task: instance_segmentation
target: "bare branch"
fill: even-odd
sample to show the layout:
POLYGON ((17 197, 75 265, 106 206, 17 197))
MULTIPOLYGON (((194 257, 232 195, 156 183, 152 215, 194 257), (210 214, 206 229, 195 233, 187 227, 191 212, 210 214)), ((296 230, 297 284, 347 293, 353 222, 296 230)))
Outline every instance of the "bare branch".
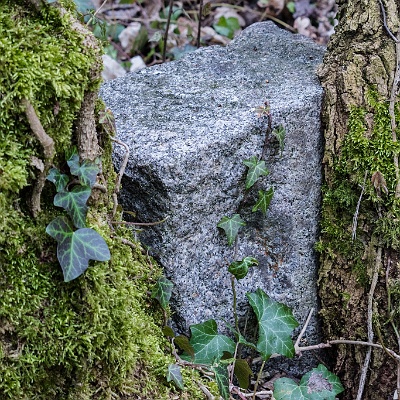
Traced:
MULTIPOLYGON (((378 247, 373 275, 370 290, 368 296, 367 326, 368 332, 368 342, 372 343, 374 338, 373 325, 373 299, 376 286, 378 279, 378 275, 381 263, 382 253, 382 248, 378 247)), ((363 394, 368 371, 371 357, 372 349, 370 346, 367 351, 367 352, 361 372, 358 390, 356 400, 362 400, 362 396, 363 394)))
POLYGON ((303 327, 296 341, 294 347, 297 355, 297 349, 299 348, 299 344, 310 322, 312 315, 314 311, 314 308, 311 308, 303 327))

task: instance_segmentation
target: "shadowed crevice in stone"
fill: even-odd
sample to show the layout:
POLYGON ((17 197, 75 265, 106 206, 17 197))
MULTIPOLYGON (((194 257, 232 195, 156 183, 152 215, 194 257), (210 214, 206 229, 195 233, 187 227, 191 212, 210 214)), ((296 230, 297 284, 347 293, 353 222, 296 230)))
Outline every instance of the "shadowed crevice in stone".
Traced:
MULTIPOLYGON (((123 183, 121 201, 125 209, 135 211, 140 221, 154 221, 170 216, 164 224, 144 230, 140 237, 164 267, 166 275, 175 285, 172 302, 177 326, 186 333, 190 325, 211 319, 232 321, 232 298, 228 263, 233 261, 233 249, 226 246, 226 239, 216 225, 223 216, 235 213, 244 193, 246 170, 242 160, 261 155, 267 122, 258 117, 255 108, 270 102, 274 128, 282 124, 286 130, 286 145, 281 155, 276 141, 272 140, 266 156, 266 162, 270 173, 251 194, 241 214, 249 222, 240 234, 238 258, 253 256, 259 260, 259 266, 251 269, 247 277, 238 283, 239 314, 243 325, 248 309, 245 293, 261 288, 274 299, 290 306, 300 323, 304 322, 311 307, 318 308, 316 280, 318 263, 313 247, 318 237, 318 224, 320 208, 322 137, 320 129, 320 109, 322 91, 314 71, 322 59, 324 49, 303 37, 280 30, 271 23, 259 23, 251 26, 225 48, 218 46, 200 49, 178 61, 152 67, 104 84, 100 94, 115 116, 119 139, 129 144, 130 156, 123 183), (275 192, 267 216, 250 212, 258 190, 273 187, 275 192)), ((318 320, 314 318, 305 335, 309 343, 317 343, 320 338, 318 320)), ((311 356, 303 357, 299 368, 305 370, 315 363, 311 356)), ((119 147, 115 147, 114 156, 116 167, 120 166, 123 154, 119 147)))

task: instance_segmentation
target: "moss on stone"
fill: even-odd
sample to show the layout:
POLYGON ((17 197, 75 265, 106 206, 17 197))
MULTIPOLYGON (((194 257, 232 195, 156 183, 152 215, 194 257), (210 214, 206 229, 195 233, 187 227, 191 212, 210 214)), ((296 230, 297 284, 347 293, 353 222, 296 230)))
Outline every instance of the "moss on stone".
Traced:
MULTIPOLYGON (((27 1, 0 0, 0 210, 0 365, 0 395, 2 399, 35 400, 67 399, 76 400, 123 398, 170 399, 171 386, 164 378, 170 357, 165 355, 166 343, 160 328, 161 314, 147 294, 161 272, 157 265, 149 263, 138 243, 136 249, 123 243, 120 238, 132 240, 132 233, 126 228, 111 229, 106 216, 112 207, 111 195, 116 176, 112 166, 110 139, 104 134, 99 138, 102 149, 103 174, 107 181, 108 193, 99 204, 92 204, 87 223, 101 234, 109 246, 112 256, 109 263, 92 262, 84 275, 68 283, 64 283, 61 269, 56 258, 56 244, 45 232, 45 228, 54 216, 63 213, 52 205, 54 193, 51 183, 46 186, 42 196, 42 212, 35 220, 31 217, 28 203, 36 172, 31 163, 31 157, 43 157, 40 146, 32 134, 19 102, 26 97, 33 105, 46 131, 56 143, 55 165, 62 170, 65 166, 65 154, 75 142, 74 125, 85 91, 100 83, 90 81, 89 74, 91 65, 99 55, 82 45, 82 37, 70 28, 67 17, 61 18, 56 8, 47 5, 38 13, 27 1)), ((191 399, 204 398, 192 382, 186 382, 190 391, 183 395, 191 399)), ((72 11, 72 2, 68 0, 66 7, 72 11)))

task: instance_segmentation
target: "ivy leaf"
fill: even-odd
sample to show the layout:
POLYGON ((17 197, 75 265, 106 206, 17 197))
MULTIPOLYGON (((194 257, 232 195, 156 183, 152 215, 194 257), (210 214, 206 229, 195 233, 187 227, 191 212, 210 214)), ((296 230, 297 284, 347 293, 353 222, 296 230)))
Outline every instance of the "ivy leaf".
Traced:
POLYGON ((195 352, 189 340, 186 336, 182 335, 178 335, 180 336, 175 337, 174 342, 179 348, 187 353, 193 359, 195 355, 195 352))
POLYGON ((170 298, 172 293, 173 283, 169 280, 163 276, 158 279, 158 280, 154 286, 152 292, 151 297, 157 299, 162 307, 162 308, 166 309, 169 303, 170 298))
POLYGON ((173 338, 175 337, 175 333, 172 328, 166 325, 165 325, 162 330, 162 332, 165 337, 169 337, 173 338))
POLYGON ((233 354, 235 349, 235 343, 229 338, 227 336, 218 334, 216 321, 212 319, 202 323, 190 326, 190 328, 192 335, 190 341, 195 353, 195 357, 194 362, 201 364, 212 364, 216 361, 220 360, 223 355, 224 351, 233 354))
POLYGON ((281 378, 275 381, 273 395, 276 400, 335 400, 336 395, 344 391, 344 389, 340 382, 339 378, 328 370, 326 367, 321 364, 319 366, 306 374, 302 378, 299 385, 291 379, 287 378, 281 378))
POLYGON ((269 172, 267 168, 266 169, 265 161, 258 161, 258 159, 255 155, 250 158, 251 159, 245 160, 243 162, 249 169, 247 173, 246 180, 246 189, 250 189, 259 178, 261 176, 265 176, 269 174, 269 172))
POLYGON ((57 251, 57 257, 62 268, 65 282, 70 281, 80 276, 88 267, 89 260, 106 261, 110 260, 110 252, 106 243, 102 237, 97 232, 92 229, 84 228, 73 231, 73 227, 68 218, 63 216, 55 218, 46 228, 46 232, 58 242, 57 251))
POLYGON ((214 30, 219 34, 227 37, 231 39, 233 39, 235 31, 239 30, 240 29, 240 25, 237 18, 233 17, 226 18, 223 16, 219 19, 218 23, 213 25, 214 30))
POLYGON ((259 338, 257 344, 257 349, 261 354, 264 360, 267 360, 272 354, 277 353, 289 357, 293 357, 295 353, 294 347, 291 338, 291 334, 293 329, 299 325, 293 316, 291 309, 285 305, 270 299, 266 293, 259 288, 255 293, 247 293, 246 295, 257 317, 259 326, 259 338))
POLYGON ((91 190, 88 186, 84 186, 78 185, 73 188, 71 192, 65 191, 56 194, 54 198, 54 205, 56 206, 63 207, 69 214, 74 224, 78 228, 82 228, 86 227, 86 216, 88 208, 86 204, 91 194, 91 190))
POLYGON ((51 168, 48 175, 46 179, 55 184, 57 192, 60 192, 65 191, 65 188, 69 181, 69 179, 67 175, 63 174, 61 174, 59 170, 55 168, 51 168))
POLYGON ((81 164, 79 160, 79 155, 74 152, 67 162, 70 169, 71 174, 78 177, 79 180, 83 186, 88 186, 92 188, 96 182, 97 175, 99 172, 98 161, 93 162, 86 160, 81 164))
POLYGON ((244 278, 247 275, 249 267, 253 266, 258 265, 258 260, 252 257, 246 257, 240 261, 235 261, 230 264, 228 268, 228 271, 233 275, 234 275, 237 280, 244 278))
POLYGON ((224 400, 229 400, 230 396, 229 383, 229 377, 227 367, 224 365, 216 365, 211 368, 215 375, 215 379, 217 383, 220 395, 224 400))
POLYGON ((245 226, 246 224, 241 218, 239 214, 235 214, 230 218, 226 216, 225 216, 218 222, 217 227, 218 227, 224 230, 228 240, 228 245, 232 245, 235 240, 239 230, 241 226, 245 226))
POLYGON ((236 359, 235 363, 234 372, 234 373, 238 380, 240 388, 247 389, 249 386, 250 381, 250 377, 253 375, 252 371, 249 366, 247 361, 243 359, 236 359))
POLYGON ((274 129, 273 129, 272 133, 277 139, 279 143, 279 145, 281 156, 285 146, 285 139, 286 133, 285 128, 281 125, 274 129))
POLYGON ((168 367, 167 378, 167 382, 173 381, 174 382, 176 386, 182 390, 184 389, 183 379, 181 373, 181 369, 179 365, 175 364, 170 364, 168 367))
POLYGON ((260 210, 265 216, 267 212, 267 210, 272 199, 274 193, 273 188, 271 188, 266 191, 261 190, 258 192, 259 196, 258 200, 252 209, 252 212, 257 212, 255 211, 260 210))

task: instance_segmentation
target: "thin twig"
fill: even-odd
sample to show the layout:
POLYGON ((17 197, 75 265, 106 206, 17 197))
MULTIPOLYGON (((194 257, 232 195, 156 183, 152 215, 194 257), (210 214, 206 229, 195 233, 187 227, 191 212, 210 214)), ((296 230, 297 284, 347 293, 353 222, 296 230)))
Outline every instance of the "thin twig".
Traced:
POLYGON ((390 37, 397 43, 399 40, 399 39, 395 37, 388 27, 387 25, 386 12, 383 4, 381 0, 378 0, 380 4, 382 14, 383 18, 383 24, 385 29, 390 37))
MULTIPOLYGON (((398 349, 400 352, 400 335, 398 329, 393 320, 391 301, 391 295, 389 281, 389 276, 391 265, 391 259, 392 258, 388 257, 387 268, 386 267, 385 279, 387 294, 388 310, 388 314, 390 322, 395 333, 398 345, 398 349)), ((397 363, 397 380, 396 378, 397 393, 400 393, 400 363, 398 360, 397 363)))
MULTIPOLYGON (((382 253, 382 248, 378 246, 374 270, 369 293, 368 296, 367 324, 368 334, 368 342, 372 343, 374 339, 373 324, 373 299, 376 286, 378 280, 378 276, 381 263, 382 253)), ((361 400, 363 394, 368 371, 372 352, 372 348, 370 346, 367 351, 367 352, 361 372, 358 390, 356 400, 361 400)))
POLYGON ((257 392, 258 385, 261 379, 262 372, 266 361, 264 360, 263 360, 259 373, 258 373, 256 381, 254 387, 253 395, 252 400, 256 400, 255 399, 257 392))
POLYGON ((212 394, 204 384, 199 381, 196 381, 196 382, 200 389, 204 394, 207 398, 209 400, 215 400, 215 396, 212 395, 212 394))
POLYGON ((172 14, 173 4, 173 0, 170 0, 169 3, 169 9, 167 21, 166 28, 164 35, 164 44, 162 56, 163 62, 167 61, 166 60, 166 52, 169 29, 172 14))
MULTIPOLYGON (((336 344, 336 345, 341 344, 355 345, 368 346, 380 349, 386 351, 394 358, 400 362, 400 355, 395 352, 391 349, 385 348, 381 345, 376 343, 372 343, 363 341, 351 340, 337 339, 339 340, 331 340, 326 343, 322 343, 315 345, 299 347, 300 352, 313 350, 325 348, 329 348, 336 344)), ((270 358, 274 358, 279 356, 281 356, 277 354, 273 354, 270 358)))
POLYGON ((352 240, 354 241, 356 238, 356 233, 358 221, 358 218, 359 210, 363 194, 365 190, 366 179, 367 177, 368 172, 366 169, 365 174, 363 184, 361 187, 362 189, 360 195, 353 218, 352 235, 352 240))
POLYGON ((314 311, 314 308, 311 308, 306 320, 302 329, 294 345, 294 347, 297 354, 297 349, 299 348, 299 344, 310 322, 312 315, 314 311))
POLYGON ((111 223, 115 225, 124 225, 143 226, 153 226, 161 224, 165 222, 169 217, 169 215, 162 220, 153 222, 146 222, 148 223, 141 222, 143 223, 138 222, 120 221, 112 221, 111 223))
MULTIPOLYGON (((264 395, 268 395, 272 396, 273 395, 273 391, 267 390, 263 391, 261 391, 256 393, 256 396, 264 395)), ((249 397, 253 396, 253 393, 249 393, 245 394, 242 394, 245 398, 249 397)))
POLYGON ((200 0, 199 9, 198 27, 197 42, 197 48, 200 48, 201 30, 202 15, 203 11, 203 0, 200 0))
MULTIPOLYGON (((104 0, 104 1, 101 5, 95 12, 93 15, 94 18, 99 12, 100 12, 107 2, 109 0, 104 0)), ((89 23, 92 18, 88 21, 87 25, 89 25, 89 23)))
POLYGON ((124 238, 117 236, 116 236, 122 243, 127 245, 131 247, 131 248, 136 250, 138 247, 139 246, 130 241, 124 238))

